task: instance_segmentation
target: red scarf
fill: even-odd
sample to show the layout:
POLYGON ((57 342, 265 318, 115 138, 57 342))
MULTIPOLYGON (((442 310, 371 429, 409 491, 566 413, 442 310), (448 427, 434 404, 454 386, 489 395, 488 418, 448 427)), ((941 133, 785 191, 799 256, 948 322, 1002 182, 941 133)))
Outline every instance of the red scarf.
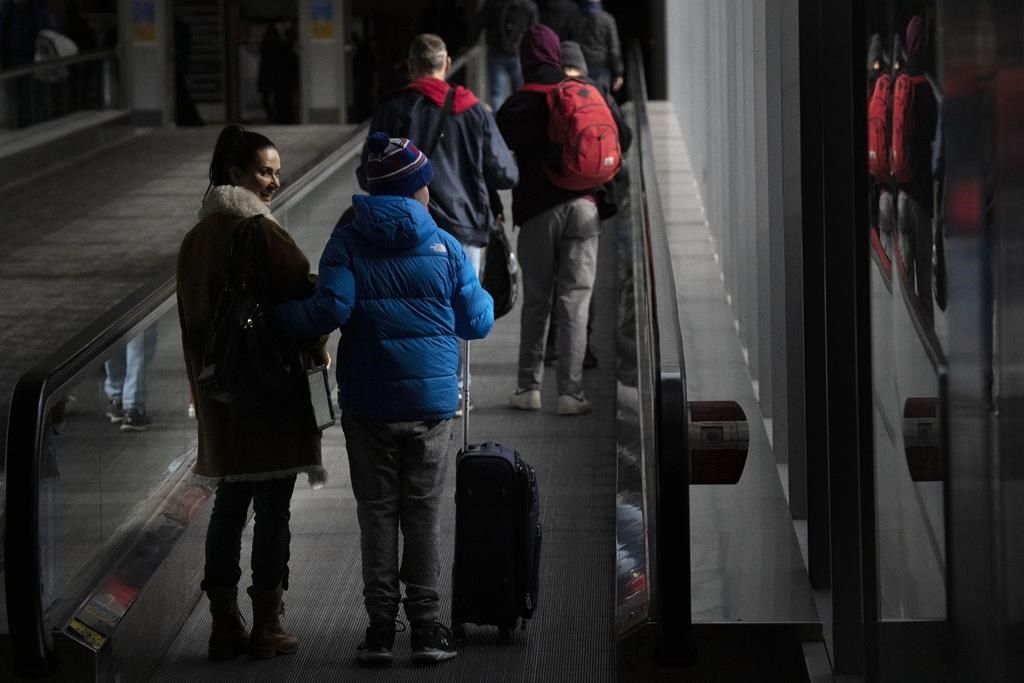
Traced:
POLYGON ((469 90, 460 85, 452 86, 445 81, 431 77, 424 77, 413 81, 406 86, 407 89, 413 90, 425 96, 439 107, 443 107, 450 87, 455 87, 455 93, 452 112, 458 114, 470 108, 479 102, 478 98, 469 90))

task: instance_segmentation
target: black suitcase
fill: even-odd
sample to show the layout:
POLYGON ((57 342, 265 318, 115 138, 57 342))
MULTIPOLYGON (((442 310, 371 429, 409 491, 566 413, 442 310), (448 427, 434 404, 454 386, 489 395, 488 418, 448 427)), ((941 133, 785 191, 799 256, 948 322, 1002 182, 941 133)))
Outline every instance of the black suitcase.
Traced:
MULTIPOLYGON (((503 641, 510 642, 512 632, 520 620, 523 628, 536 609, 539 584, 539 567, 542 533, 539 515, 539 494, 534 468, 521 458, 516 450, 491 441, 468 445, 468 382, 464 382, 464 440, 456 460, 456 523, 452 597, 452 626, 455 639, 465 640, 465 623, 498 626, 503 641)), ((467 343, 466 368, 469 363, 467 343)))

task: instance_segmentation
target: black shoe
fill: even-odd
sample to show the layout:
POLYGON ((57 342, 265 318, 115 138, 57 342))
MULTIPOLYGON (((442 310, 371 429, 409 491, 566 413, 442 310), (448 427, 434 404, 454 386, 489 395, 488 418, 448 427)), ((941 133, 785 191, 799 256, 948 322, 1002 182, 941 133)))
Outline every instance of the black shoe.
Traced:
POLYGON ((151 421, 148 415, 133 408, 125 412, 121 422, 120 431, 125 432, 139 432, 146 431, 150 425, 151 421))
POLYGON ((111 399, 106 414, 112 424, 119 424, 123 422, 125 414, 121 399, 111 399))
POLYGON ((582 366, 584 370, 596 368, 598 365, 598 360, 592 346, 587 345, 584 359, 583 360, 582 366))
POLYGON ((438 622, 413 628, 411 639, 411 661, 415 664, 431 664, 451 659, 457 655, 453 639, 448 628, 438 622))
POLYGON ((390 664, 394 660, 393 648, 397 623, 402 626, 401 630, 405 631, 405 623, 394 621, 375 624, 371 624, 366 630, 365 638, 357 647, 356 659, 360 664, 369 666, 390 664))

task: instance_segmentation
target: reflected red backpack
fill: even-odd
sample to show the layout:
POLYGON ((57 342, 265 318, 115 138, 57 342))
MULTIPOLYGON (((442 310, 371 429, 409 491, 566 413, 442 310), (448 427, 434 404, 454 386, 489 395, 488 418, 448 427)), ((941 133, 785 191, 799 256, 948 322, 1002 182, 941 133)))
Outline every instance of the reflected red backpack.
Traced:
POLYGON ((913 150, 915 131, 915 101, 917 86, 928 81, 924 76, 911 76, 904 72, 897 77, 893 86, 893 104, 890 161, 891 176, 899 183, 906 183, 914 177, 916 161, 913 157, 913 150))
POLYGON ((548 139, 561 152, 544 165, 546 176, 554 185, 568 190, 583 191, 596 188, 613 179, 622 164, 617 125, 609 107, 598 87, 586 81, 575 79, 567 79, 553 85, 527 84, 520 90, 545 94, 548 107, 548 139))
POLYGON ((888 183, 891 179, 889 153, 889 120, 891 96, 891 82, 889 74, 882 72, 877 79, 869 102, 867 115, 868 127, 867 133, 868 167, 869 173, 880 181, 888 183))

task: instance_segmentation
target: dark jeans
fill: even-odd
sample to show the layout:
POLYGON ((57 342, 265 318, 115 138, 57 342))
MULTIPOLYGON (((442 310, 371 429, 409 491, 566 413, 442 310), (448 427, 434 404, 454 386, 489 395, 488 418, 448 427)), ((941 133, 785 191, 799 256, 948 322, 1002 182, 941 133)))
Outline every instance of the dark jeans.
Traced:
POLYGON ((255 513, 253 546, 251 555, 252 583, 257 590, 273 590, 280 586, 287 589, 288 579, 290 502, 296 479, 293 475, 284 478, 261 481, 220 482, 216 490, 214 506, 207 532, 205 549, 206 555, 205 575, 201 586, 203 590, 237 587, 241 574, 240 566, 241 538, 246 522, 250 501, 254 505, 255 513))
POLYGON ((401 597, 400 582, 405 584, 404 612, 413 626, 432 623, 440 613, 438 587, 441 571, 439 506, 448 466, 448 453, 453 427, 453 420, 384 423, 367 421, 343 412, 342 420, 360 529, 364 604, 371 623, 390 622, 396 618, 401 597), (399 559, 399 532, 402 551, 399 559))

